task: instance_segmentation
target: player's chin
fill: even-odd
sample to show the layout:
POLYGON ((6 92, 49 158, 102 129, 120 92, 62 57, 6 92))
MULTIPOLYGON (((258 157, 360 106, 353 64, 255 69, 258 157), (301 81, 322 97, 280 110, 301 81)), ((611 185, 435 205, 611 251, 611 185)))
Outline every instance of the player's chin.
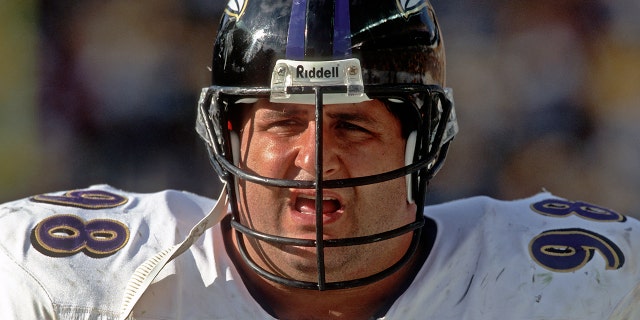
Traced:
MULTIPOLYGON (((281 252, 281 258, 273 259, 293 267, 299 271, 316 273, 318 269, 318 252, 316 247, 306 247, 298 246, 282 245, 278 247, 281 252)), ((342 248, 324 248, 324 256, 325 268, 327 271, 331 269, 340 270, 344 265, 345 256, 342 248)))

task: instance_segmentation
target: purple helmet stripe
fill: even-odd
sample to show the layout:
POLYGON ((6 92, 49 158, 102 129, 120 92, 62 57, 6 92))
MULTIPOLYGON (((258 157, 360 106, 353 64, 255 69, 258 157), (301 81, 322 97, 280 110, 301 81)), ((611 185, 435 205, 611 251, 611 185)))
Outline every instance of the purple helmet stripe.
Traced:
POLYGON ((286 52, 286 59, 298 59, 300 60, 304 58, 305 48, 306 18, 307 0, 294 0, 292 6, 288 34, 286 52))
POLYGON ((313 2, 313 0, 294 0, 292 4, 287 38, 286 53, 286 59, 301 60, 312 56, 321 57, 347 58, 351 56, 350 4, 348 0, 334 0, 334 6, 314 8, 322 2, 313 2), (309 21, 307 13, 310 9, 314 12, 313 19, 309 21), (333 32, 331 32, 330 26, 326 25, 327 21, 333 21, 333 32))
POLYGON ((338 58, 351 56, 351 41, 350 37, 351 33, 350 28, 349 0, 336 0, 335 7, 334 30, 334 34, 333 55, 338 58))

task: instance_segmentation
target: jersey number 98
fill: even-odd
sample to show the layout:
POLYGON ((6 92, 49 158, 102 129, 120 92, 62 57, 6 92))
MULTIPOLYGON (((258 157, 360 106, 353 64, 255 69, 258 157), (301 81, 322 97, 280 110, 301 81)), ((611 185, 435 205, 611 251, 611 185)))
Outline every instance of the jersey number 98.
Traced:
MULTIPOLYGON (((92 219, 87 221, 75 215, 65 214, 58 214, 46 218, 39 222, 32 232, 32 243, 39 251, 51 256, 67 256, 83 251, 89 256, 100 257, 111 255, 125 246, 129 239, 129 228, 120 221, 109 219, 92 219)), ((108 192, 100 190, 78 190, 69 192, 61 196, 39 195, 31 198, 32 201, 36 202, 94 210, 113 208, 127 203, 127 198, 108 192)))

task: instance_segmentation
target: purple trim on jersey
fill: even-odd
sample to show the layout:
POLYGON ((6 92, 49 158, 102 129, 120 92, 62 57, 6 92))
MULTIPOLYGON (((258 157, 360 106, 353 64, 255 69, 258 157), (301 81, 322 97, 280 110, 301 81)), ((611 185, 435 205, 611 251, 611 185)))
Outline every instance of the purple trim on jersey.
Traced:
POLYGON ((95 209, 93 210, 117 207, 126 203, 128 199, 119 195, 100 190, 77 190, 73 191, 70 191, 61 196, 47 195, 37 195, 29 199, 32 201, 37 202, 58 205, 83 208, 84 209, 95 209))
POLYGON ((347 57, 351 55, 350 23, 349 4, 349 0, 336 0, 335 6, 334 25, 334 38, 333 53, 334 57, 347 57))
POLYGON ((307 0, 295 0, 292 5, 289 27, 287 40, 286 57, 287 59, 302 60, 305 54, 305 44, 306 20, 307 0))

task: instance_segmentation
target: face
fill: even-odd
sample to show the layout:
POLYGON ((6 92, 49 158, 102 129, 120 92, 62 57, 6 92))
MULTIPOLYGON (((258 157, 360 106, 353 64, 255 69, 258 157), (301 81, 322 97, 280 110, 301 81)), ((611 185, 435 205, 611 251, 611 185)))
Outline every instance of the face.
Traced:
MULTIPOLYGON (((323 113, 323 178, 327 180, 359 177, 386 172, 404 166, 405 140, 402 136, 400 123, 379 100, 353 104, 325 105, 323 113)), ((240 161, 239 166, 243 169, 262 176, 284 179, 315 180, 315 106, 276 103, 260 100, 247 108, 242 117, 240 161)), ((400 227, 415 220, 416 205, 407 202, 405 178, 400 178, 381 183, 347 188, 323 190, 323 209, 324 239, 335 239, 369 235, 400 227)), ((293 238, 315 239, 315 190, 269 187, 240 180, 238 188, 241 222, 261 232, 293 238)), ((393 239, 361 246, 325 248, 326 279, 330 282, 363 277, 384 270, 401 258, 411 241, 411 233, 393 239)), ((316 248, 276 245, 244 238, 250 255, 262 267, 277 274, 305 281, 317 281, 316 248)))

